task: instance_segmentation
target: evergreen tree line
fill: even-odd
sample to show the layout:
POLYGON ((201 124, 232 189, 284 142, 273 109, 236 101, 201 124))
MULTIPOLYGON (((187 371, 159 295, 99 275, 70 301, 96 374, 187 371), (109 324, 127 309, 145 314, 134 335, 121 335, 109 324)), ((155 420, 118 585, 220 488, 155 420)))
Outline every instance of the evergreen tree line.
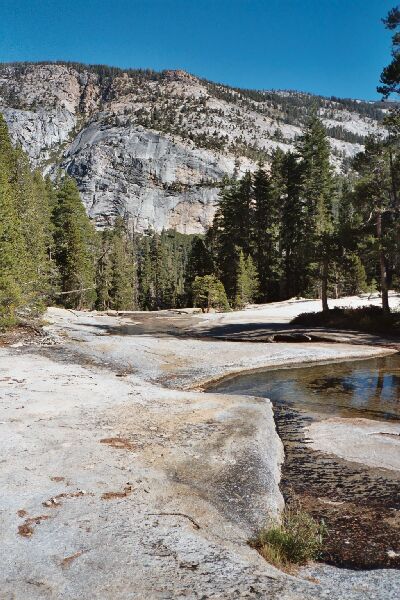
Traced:
POLYGON ((204 254, 204 263, 213 263, 205 270, 199 269, 199 276, 214 274, 222 283, 231 306, 240 307, 246 303, 276 301, 299 296, 321 298, 323 310, 328 309, 328 297, 378 290, 382 292, 382 305, 385 312, 389 312, 388 289, 399 285, 400 227, 400 119, 395 111, 386 119, 387 137, 371 136, 366 141, 365 150, 354 158, 350 172, 344 176, 335 175, 330 162, 330 148, 326 131, 316 113, 311 116, 294 152, 275 151, 268 170, 261 165, 253 175, 248 173, 240 180, 227 181, 224 185, 217 214, 205 240, 198 243, 198 251, 204 254))
POLYGON ((27 157, 21 149, 12 147, 5 121, 0 117, 0 321, 3 326, 37 315, 49 304, 59 304, 68 308, 108 310, 155 310, 194 305, 204 309, 242 307, 247 303, 276 301, 296 296, 321 297, 324 310, 328 307, 328 297, 379 289, 382 293, 383 309, 388 311, 388 288, 399 286, 400 264, 400 118, 394 113, 387 119, 388 137, 368 137, 364 152, 356 156, 346 177, 335 175, 330 164, 330 148, 325 129, 316 114, 312 115, 294 152, 275 151, 268 169, 261 164, 255 173, 224 181, 221 190, 219 206, 212 225, 205 236, 188 236, 172 231, 136 233, 125 218, 117 218, 113 227, 97 232, 87 216, 74 180, 66 176, 51 180, 30 169, 27 157))
POLYGON ((86 213, 75 180, 66 176, 58 176, 54 182, 30 168, 28 158, 21 148, 13 148, 4 118, 0 114, 0 326, 4 327, 39 315, 48 304, 57 304, 71 309, 126 310, 154 310, 182 306, 187 302, 186 274, 193 237, 172 231, 159 233, 151 232, 140 235, 131 230, 128 219, 119 217, 112 228, 97 232, 86 213))

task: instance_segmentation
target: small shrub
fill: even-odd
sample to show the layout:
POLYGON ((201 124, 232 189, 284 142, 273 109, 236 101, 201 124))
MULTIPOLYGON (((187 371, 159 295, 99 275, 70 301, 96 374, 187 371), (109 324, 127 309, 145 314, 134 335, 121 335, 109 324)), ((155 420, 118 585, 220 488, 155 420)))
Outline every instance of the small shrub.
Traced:
POLYGON ((325 527, 323 523, 319 523, 313 519, 310 515, 296 506, 295 508, 286 508, 283 515, 281 523, 277 523, 260 531, 256 539, 251 543, 267 561, 282 569, 294 564, 300 565, 316 559, 321 552, 323 539, 325 532, 325 527))
POLYGON ((221 281, 214 275, 207 275, 203 276, 196 276, 192 286, 194 302, 194 307, 201 307, 203 312, 208 312, 212 307, 221 311, 228 311, 230 309, 226 294, 225 289, 221 281))

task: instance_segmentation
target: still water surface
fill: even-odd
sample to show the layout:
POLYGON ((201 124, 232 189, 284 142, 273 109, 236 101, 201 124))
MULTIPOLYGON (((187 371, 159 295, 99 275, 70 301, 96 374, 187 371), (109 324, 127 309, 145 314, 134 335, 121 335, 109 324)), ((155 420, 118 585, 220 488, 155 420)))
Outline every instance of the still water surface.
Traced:
POLYGON ((388 356, 364 360, 313 365, 306 367, 259 371, 237 376, 223 381, 213 387, 213 391, 234 394, 246 394, 269 398, 275 406, 287 405, 303 412, 324 416, 361 417, 373 419, 400 419, 400 353, 388 356))
POLYGON ((247 394, 271 399, 274 407, 275 423, 285 449, 285 454, 280 487, 287 503, 297 502, 318 521, 322 519, 326 524, 328 533, 321 558, 328 563, 349 568, 400 568, 400 473, 381 469, 373 469, 361 464, 352 463, 312 449, 306 431, 307 426, 314 421, 333 417, 360 417, 378 420, 400 420, 400 354, 379 358, 304 367, 261 371, 240 375, 224 381, 213 387, 213 391, 232 394, 247 394), (393 549, 396 553, 393 558, 390 553, 393 549))

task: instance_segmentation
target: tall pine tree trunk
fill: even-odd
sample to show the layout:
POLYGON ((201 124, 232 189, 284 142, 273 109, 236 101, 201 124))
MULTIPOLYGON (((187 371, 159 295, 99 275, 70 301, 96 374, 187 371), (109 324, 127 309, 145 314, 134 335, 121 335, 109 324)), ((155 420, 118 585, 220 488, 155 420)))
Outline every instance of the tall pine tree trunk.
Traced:
POLYGON ((382 245, 382 215, 380 211, 377 213, 376 228, 379 246, 379 255, 380 277, 380 281, 382 301, 382 309, 385 314, 389 314, 390 310, 388 292, 388 285, 387 276, 386 261, 384 251, 382 245))
POLYGON ((328 280, 329 262, 327 257, 324 257, 322 264, 322 272, 321 291, 322 309, 324 312, 329 310, 328 301, 328 280))

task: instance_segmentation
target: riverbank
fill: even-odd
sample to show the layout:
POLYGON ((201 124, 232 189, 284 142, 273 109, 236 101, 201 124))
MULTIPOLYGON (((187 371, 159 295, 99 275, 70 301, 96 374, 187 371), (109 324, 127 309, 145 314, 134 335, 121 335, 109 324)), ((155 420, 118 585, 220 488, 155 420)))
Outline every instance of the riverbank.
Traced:
MULTIPOLYGON (((262 597, 299 600, 319 597, 366 599, 344 575, 333 592, 327 582, 289 577, 267 564, 246 543, 254 530, 283 506, 279 485, 282 445, 276 431, 269 400, 189 391, 211 379, 252 368, 370 356, 389 350, 342 344, 276 344, 223 342, 157 333, 157 314, 150 317, 155 325, 148 330, 140 319, 52 309, 48 311, 47 339, 1 348, 1 417, 3 550, 4 554, 1 588, 2 598, 201 598, 262 597)), ((376 596, 382 583, 377 584, 374 597, 397 598, 400 582, 390 574, 384 595, 376 596)), ((203 319, 183 315, 185 332, 203 319)))
POLYGON ((209 390, 225 394, 250 395, 272 399, 275 423, 285 450, 285 460, 282 466, 280 488, 288 505, 301 506, 319 522, 324 521, 326 531, 321 559, 336 566, 359 569, 400 568, 400 465, 398 459, 400 447, 400 411, 398 406, 400 355, 392 355, 359 361, 349 361, 287 369, 266 370, 237 376, 223 381, 209 390))

